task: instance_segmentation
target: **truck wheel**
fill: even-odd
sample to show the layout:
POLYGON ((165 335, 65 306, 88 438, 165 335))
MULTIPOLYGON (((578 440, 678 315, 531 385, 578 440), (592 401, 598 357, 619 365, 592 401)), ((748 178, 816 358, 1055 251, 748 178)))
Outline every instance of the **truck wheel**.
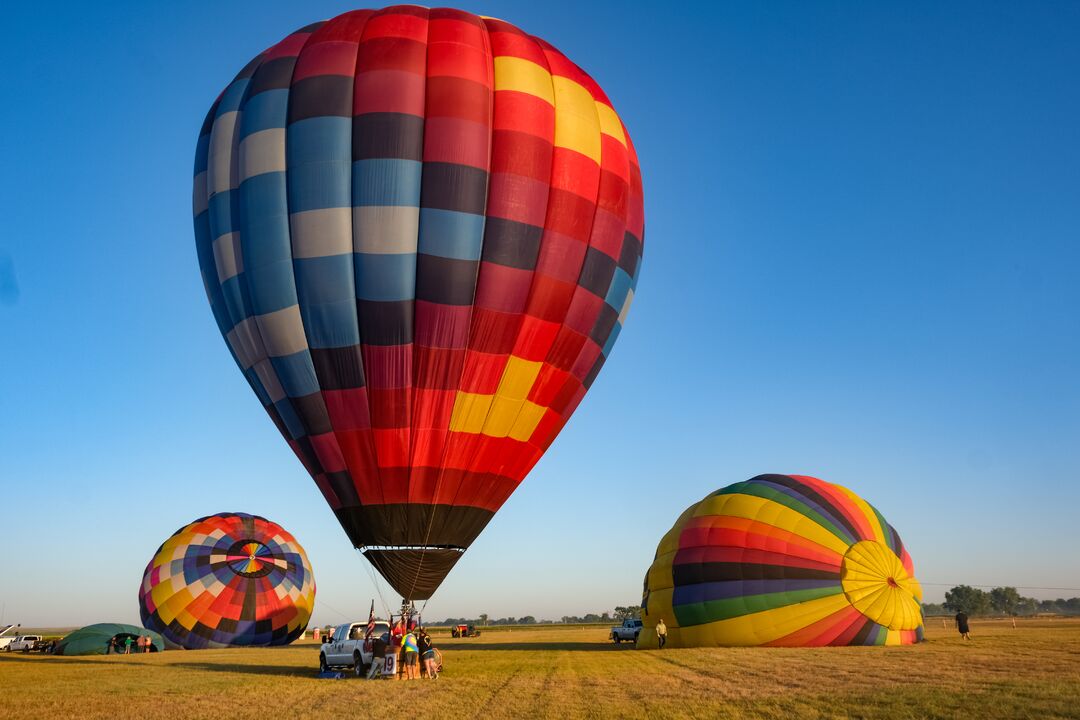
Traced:
POLYGON ((638 641, 639 633, 635 633, 634 637, 634 641, 635 643, 638 641))
POLYGON ((364 664, 361 655, 355 652, 353 657, 354 663, 354 672, 357 678, 365 678, 367 669, 364 664))
POLYGON ((329 667, 327 663, 325 654, 321 653, 320 654, 319 662, 320 672, 323 673, 329 672, 329 667))
POLYGON ((621 642, 621 638, 617 635, 612 634, 612 638, 615 644, 619 644, 621 642))

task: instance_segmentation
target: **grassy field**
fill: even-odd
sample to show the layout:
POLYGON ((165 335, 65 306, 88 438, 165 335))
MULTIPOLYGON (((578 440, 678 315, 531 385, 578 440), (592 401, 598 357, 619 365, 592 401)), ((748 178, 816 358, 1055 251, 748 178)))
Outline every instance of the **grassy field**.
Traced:
POLYGON ((414 712, 433 720, 539 717, 628 718, 1080 718, 1080 620, 1021 620, 1015 630, 1005 621, 973 622, 973 640, 965 642, 934 618, 927 627, 928 641, 918 646, 890 648, 754 649, 673 649, 643 652, 608 642, 604 628, 536 628, 485 633, 477 639, 436 638, 447 664, 439 681, 368 682, 350 678, 338 681, 316 679, 317 645, 309 642, 278 649, 180 651, 138 656, 56 657, 0 653, 0 718, 73 717, 232 718, 347 717, 397 717, 414 712))

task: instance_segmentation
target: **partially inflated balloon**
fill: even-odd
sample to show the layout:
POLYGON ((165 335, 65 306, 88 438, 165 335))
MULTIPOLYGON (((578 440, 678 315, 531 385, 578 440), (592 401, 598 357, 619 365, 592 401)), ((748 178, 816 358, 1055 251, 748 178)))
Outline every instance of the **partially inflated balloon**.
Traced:
POLYGON ((846 488, 811 477, 792 475, 764 475, 723 488, 687 509, 661 541, 645 581, 643 630, 638 647, 657 647, 655 625, 662 618, 667 626, 671 646, 750 646, 893 645, 914 643, 922 639, 921 589, 914 577, 912 561, 896 532, 872 506, 846 488))
POLYGON ((234 646, 265 646, 289 644, 304 632, 311 615, 316 590, 312 571, 304 550, 288 532, 265 518, 239 513, 222 513, 194 521, 176 532, 160 546, 145 570, 139 594, 140 612, 144 626, 161 634, 169 643, 188 649, 234 646))
POLYGON ((599 373, 625 320, 637 281, 643 242, 642 186, 636 155, 625 128, 598 84, 554 48, 504 22, 454 10, 399 6, 377 11, 359 10, 301 29, 253 59, 215 102, 201 131, 195 164, 194 215, 199 261, 214 317, 239 366, 276 425, 317 484, 353 542, 406 599, 427 598, 553 441, 599 373))

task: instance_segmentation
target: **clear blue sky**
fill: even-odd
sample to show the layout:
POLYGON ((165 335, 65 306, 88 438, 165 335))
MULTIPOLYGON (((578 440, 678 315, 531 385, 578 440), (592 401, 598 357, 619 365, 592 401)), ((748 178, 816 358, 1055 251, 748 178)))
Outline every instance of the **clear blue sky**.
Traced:
MULTIPOLYGON (((610 95, 636 142, 644 172, 647 222, 644 270, 629 321, 596 385, 548 454, 476 542, 427 608, 429 619, 470 614, 558 617, 636 602, 657 542, 681 510, 713 489, 765 472, 805 473, 846 485, 876 504, 906 540, 923 582, 1080 588, 1076 509, 1080 503, 1080 42, 1080 5, 1071 2, 687 3, 464 2, 469 11, 502 17, 552 42, 594 76, 610 95)), ((283 524, 307 547, 319 586, 316 621, 363 615, 376 592, 366 566, 232 364, 201 289, 190 218, 191 168, 198 127, 216 94, 249 58, 296 27, 353 8, 344 2, 33 3, 7 8, 0 138, 4 224, 0 239, 0 472, 3 499, 1 594, 5 621, 51 625, 136 620, 140 573, 161 540, 201 514, 235 510, 262 514, 283 524)), ((944 587, 928 585, 928 600, 941 600, 944 587)), ((1035 597, 1080 595, 1047 589, 1035 597)))

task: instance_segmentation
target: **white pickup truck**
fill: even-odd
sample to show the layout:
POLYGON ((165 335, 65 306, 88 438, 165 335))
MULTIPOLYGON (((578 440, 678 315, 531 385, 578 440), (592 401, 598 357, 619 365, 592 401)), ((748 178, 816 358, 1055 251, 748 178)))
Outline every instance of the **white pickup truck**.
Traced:
POLYGON ((9 652, 20 651, 27 652, 36 649, 42 640, 42 636, 38 635, 22 635, 17 637, 4 649, 9 652))
MULTIPOLYGON (((348 623, 335 627, 332 638, 320 646, 320 672, 326 672, 334 668, 349 667, 359 677, 365 676, 372 660, 373 650, 373 638, 386 634, 389 641, 390 625, 384 621, 376 621, 370 640, 364 641, 368 622, 358 622, 348 623)), ((396 657, 388 648, 384 675, 393 675, 396 671, 396 657)))
POLYGON ((611 628, 610 637, 617 645, 623 641, 636 642, 643 625, 641 619, 628 619, 624 620, 621 626, 616 626, 611 628))

